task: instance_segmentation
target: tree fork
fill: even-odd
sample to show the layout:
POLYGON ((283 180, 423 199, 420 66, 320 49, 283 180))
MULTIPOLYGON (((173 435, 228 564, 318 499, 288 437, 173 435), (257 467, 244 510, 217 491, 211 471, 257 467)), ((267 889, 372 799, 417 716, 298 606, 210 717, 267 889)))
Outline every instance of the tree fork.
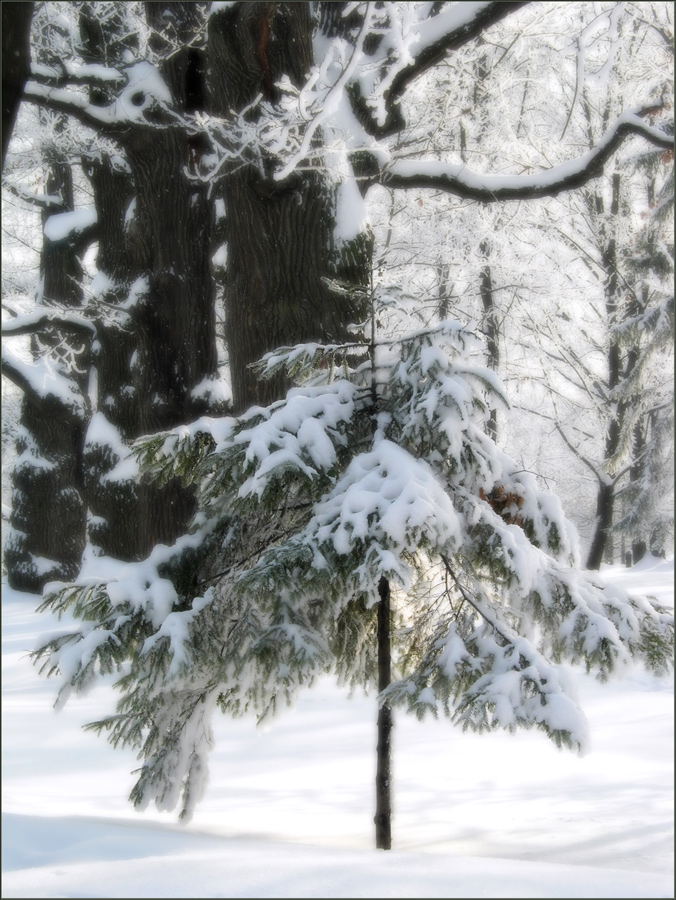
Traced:
MULTIPOLYGON (((378 734, 376 784, 376 813, 374 819, 376 827, 376 848, 387 850, 391 849, 391 745, 392 713, 389 704, 385 703, 379 708, 377 728, 378 734)), ((380 599, 378 607, 377 629, 378 647, 378 684, 379 692, 383 691, 389 686, 391 679, 390 600, 390 588, 388 580, 381 576, 378 587, 380 599)))

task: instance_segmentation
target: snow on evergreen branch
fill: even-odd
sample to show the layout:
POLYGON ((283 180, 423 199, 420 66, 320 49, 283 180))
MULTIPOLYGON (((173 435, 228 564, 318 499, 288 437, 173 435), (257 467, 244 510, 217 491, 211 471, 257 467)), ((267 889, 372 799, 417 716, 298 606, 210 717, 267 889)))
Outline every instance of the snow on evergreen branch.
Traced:
POLYGON ((537 726, 561 747, 584 748, 587 729, 563 663, 581 664, 602 679, 636 659, 659 674, 671 666, 674 620, 652 602, 601 586, 571 566, 577 543, 556 499, 498 449, 482 428, 489 409, 503 393, 493 375, 476 366, 471 336, 453 322, 394 340, 347 348, 360 362, 342 367, 341 377, 322 378, 331 355, 346 349, 315 344, 278 350, 261 361, 268 373, 282 366, 300 373, 304 382, 268 408, 253 407, 238 417, 210 418, 138 441, 135 450, 142 472, 162 480, 178 477, 197 486, 199 507, 190 533, 173 547, 157 547, 145 562, 114 565, 106 577, 52 588, 46 604, 76 613, 83 625, 45 642, 36 654, 51 674, 59 669, 68 689, 83 689, 98 672, 126 665, 117 714, 93 725, 115 743, 134 745, 144 760, 132 802, 168 810, 180 801, 188 817, 204 788, 212 709, 267 718, 321 673, 332 672, 351 687, 372 687, 375 670, 375 612, 380 578, 391 581, 397 679, 380 697, 380 703, 402 704, 418 715, 441 712, 472 730, 537 726), (199 552, 197 580, 188 593, 176 588, 166 574, 185 552, 199 552))

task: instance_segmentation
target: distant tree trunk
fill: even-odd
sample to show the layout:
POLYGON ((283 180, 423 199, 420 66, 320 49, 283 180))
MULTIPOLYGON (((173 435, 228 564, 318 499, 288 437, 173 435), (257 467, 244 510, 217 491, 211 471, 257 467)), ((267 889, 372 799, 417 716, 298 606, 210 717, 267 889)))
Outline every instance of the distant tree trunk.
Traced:
POLYGON ((608 565, 613 565, 614 561, 614 540, 613 535, 611 532, 607 537, 605 550, 604 557, 604 562, 608 565))
MULTIPOLYGON (((374 819, 376 830, 376 848, 387 850, 391 849, 391 747, 392 713, 390 706, 386 702, 379 708, 377 728, 378 736, 377 749, 376 796, 376 813, 374 819)), ((378 626, 378 688, 381 693, 391 683, 391 644, 390 631, 391 623, 390 588, 388 580, 382 576, 379 583, 378 626)))
MULTIPOLYGON (((482 321, 486 344, 487 365, 493 372, 498 373, 500 361, 499 346, 500 329, 495 302, 492 270, 491 265, 491 245, 489 239, 483 239, 479 245, 479 256, 482 262, 479 274, 479 290, 483 311, 482 321)), ((484 55, 476 61, 474 71, 475 75, 472 110, 479 114, 478 129, 475 139, 480 141, 486 129, 486 120, 481 115, 482 105, 491 100, 486 91, 485 81, 489 73, 487 57, 484 55)), ((486 423, 486 433, 496 442, 498 434, 497 408, 492 408, 486 423)), ((461 158, 464 163, 468 162, 466 129, 461 121, 460 128, 460 150, 461 158)))
MULTIPOLYGON (((644 474, 646 466, 645 453, 647 441, 647 432, 650 426, 650 416, 637 420, 634 426, 632 451, 633 457, 633 463, 630 469, 630 482, 635 483, 641 480, 644 474)), ((644 283, 641 290, 641 299, 635 294, 633 298, 629 298, 627 313, 628 317, 633 317, 644 311, 648 305, 650 292, 648 285, 644 283)), ((631 536, 632 556, 634 564, 640 561, 646 554, 648 547, 645 536, 635 532, 631 536)), ((634 369, 640 357, 640 346, 632 346, 627 355, 626 371, 629 375, 634 369)), ((650 206, 654 206, 655 190, 655 177, 648 182, 648 197, 650 206)), ((637 405, 641 399, 637 397, 636 401, 637 405)))
MULTIPOLYGON (((611 333, 607 353, 607 389, 609 394, 619 385, 622 374, 621 369, 621 350, 619 340, 612 335, 612 327, 616 322, 618 306, 618 276, 616 240, 614 235, 605 236, 606 243, 602 250, 602 262, 606 277, 605 291, 606 299, 606 320, 611 333)), ((615 496, 615 485, 611 480, 599 482, 597 498, 595 523, 586 564, 587 569, 598 570, 603 560, 609 531, 613 523, 615 496)), ((604 459, 611 460, 619 447, 624 409, 622 401, 611 401, 607 426, 604 459)), ((619 211, 620 185, 620 175, 616 172, 613 177, 611 210, 610 215, 617 218, 619 211)), ((597 194, 595 200, 598 214, 603 212, 603 198, 597 194)))
MULTIPOLYGON (((633 435, 633 453, 635 462, 630 471, 630 481, 633 482, 637 481, 642 477, 644 468, 644 462, 642 456, 646 446, 646 438, 643 423, 640 422, 635 425, 633 435)), ((632 550, 632 557, 634 564, 638 563, 645 555, 648 549, 647 541, 638 534, 634 534, 632 540, 631 546, 632 550)))
POLYGON ((21 100, 22 91, 30 73, 30 33, 34 2, 2 2, 2 164, 3 170, 7 151, 21 100))
POLYGON ((450 266, 446 263, 439 262, 436 267, 436 271, 438 280, 438 298, 439 302, 438 309, 438 314, 441 321, 448 317, 449 313, 451 292, 453 288, 450 279, 450 266))
POLYGON ((607 530, 612 526, 615 495, 614 484, 601 483, 597 491, 596 515, 593 535, 586 564, 588 569, 599 569, 604 556, 607 539, 607 530))
MULTIPOLYGON (((488 366, 494 372, 498 373, 499 363, 499 327, 495 305, 490 260, 490 246, 487 241, 483 241, 480 246, 480 250, 485 260, 480 273, 480 292, 484 314, 483 318, 488 366)), ((498 433, 497 422, 497 408, 492 408, 486 427, 488 435, 495 441, 498 433)))

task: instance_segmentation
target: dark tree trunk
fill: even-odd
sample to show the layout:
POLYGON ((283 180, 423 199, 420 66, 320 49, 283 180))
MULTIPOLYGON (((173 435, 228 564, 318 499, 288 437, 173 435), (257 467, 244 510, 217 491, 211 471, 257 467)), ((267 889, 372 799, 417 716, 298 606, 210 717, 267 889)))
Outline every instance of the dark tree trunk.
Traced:
POLYGON ((2 164, 3 170, 7 150, 16 119, 23 89, 30 73, 30 33, 34 2, 2 2, 2 164))
MULTIPOLYGON (((479 247, 485 260, 480 273, 480 292, 484 313, 484 333, 486 337, 486 346, 488 367, 493 371, 497 373, 499 365, 499 325, 495 306, 490 259, 490 247, 487 241, 483 241, 479 247)), ((486 427, 488 434, 493 440, 497 440, 497 408, 492 408, 486 427)))
MULTIPOLYGON (((377 727, 378 735, 377 748, 376 795, 376 813, 374 819, 376 830, 376 848, 387 850, 391 849, 391 748, 392 712, 388 703, 383 703, 379 708, 377 727)), ((378 607, 377 631, 378 647, 378 692, 384 691, 391 683, 390 590, 388 580, 381 576, 378 588, 380 599, 378 607)))
MULTIPOLYGON (((5 553, 9 584, 15 589, 39 593, 49 580, 73 580, 79 571, 86 535, 86 510, 83 474, 83 438, 86 425, 86 403, 77 415, 54 396, 43 398, 28 387, 23 396, 17 446, 18 457, 12 476, 13 490, 10 520, 11 530, 5 553)), ((44 234, 40 265, 40 286, 37 299, 38 305, 70 307, 81 306, 83 298, 79 240, 76 235, 51 240, 48 236, 51 217, 73 211, 73 177, 70 164, 53 147, 45 159, 47 166, 45 193, 61 200, 41 214, 44 234)), ((34 358, 47 357, 60 377, 67 378, 82 397, 86 397, 89 346, 80 339, 75 344, 67 337, 50 329, 31 339, 34 358)))
POLYGON ((598 488, 597 495, 596 516, 594 530, 587 560, 587 568, 598 570, 603 560, 607 541, 608 529, 612 526, 615 496, 615 485, 602 483, 598 488))
MULTIPOLYGON (((350 338, 347 325, 365 319, 364 296, 330 290, 323 279, 334 279, 363 290, 370 280, 372 241, 365 233, 340 246, 335 237, 337 192, 320 163, 279 183, 272 176, 273 160, 262 160, 259 165, 244 166, 228 176, 223 187, 226 211, 227 263, 223 285, 226 303, 226 336, 229 349, 234 408, 237 413, 254 404, 266 404, 283 396, 289 384, 282 377, 262 382, 248 366, 274 347, 315 340, 339 342, 350 338)), ((245 108, 260 93, 275 103, 275 83, 285 74, 298 86, 303 83, 312 62, 312 23, 309 3, 242 3, 211 15, 207 48, 212 112, 221 113, 245 108)))
POLYGON ((228 243, 228 259, 225 284, 226 308, 226 335, 229 349, 234 408, 238 413, 254 404, 266 404, 283 396, 289 385, 283 377, 262 382, 249 366, 265 353, 277 347, 309 341, 338 342, 351 339, 346 326, 363 318, 362 301, 349 294, 329 291, 323 278, 337 279, 349 285, 362 287, 366 284, 370 267, 370 247, 364 242, 352 249, 355 258, 340 259, 340 253, 331 248, 333 235, 332 206, 334 198, 321 173, 310 173, 297 180, 295 188, 264 196, 257 192, 258 182, 247 172, 234 174, 228 181, 226 196, 226 231, 228 243))
POLYGON ((147 397, 138 391, 145 386, 137 381, 144 362, 138 351, 138 340, 133 328, 131 315, 115 312, 129 297, 131 286, 140 272, 140 261, 133 252, 132 228, 125 229, 125 216, 134 196, 134 187, 129 171, 107 155, 94 153, 83 165, 92 185, 100 228, 97 262, 99 271, 105 280, 96 301, 111 312, 109 316, 101 317, 94 356, 97 414, 93 421, 98 430, 88 433, 85 449, 86 488, 90 512, 89 539, 103 554, 126 560, 137 559, 138 491, 132 479, 116 479, 113 473, 121 458, 112 446, 140 434, 141 408, 147 397), (117 439, 109 443, 110 429, 101 429, 102 417, 115 429, 117 439))
MULTIPOLYGON (((643 423, 638 422, 634 427, 633 440, 633 453, 635 462, 630 471, 630 482, 636 482, 642 477, 645 464, 642 456, 646 446, 646 438, 643 423)), ((638 563, 644 557, 648 549, 647 541, 638 534, 634 534, 631 545, 632 549, 632 558, 634 564, 638 563)))
POLYGON ((450 302, 452 287, 450 280, 450 266, 446 263, 440 263, 436 267, 438 282, 438 297, 439 301, 438 312, 439 317, 442 321, 449 316, 450 302))
MULTIPOLYGON (((612 528, 615 497, 615 483, 599 481, 597 497, 597 510, 595 523, 586 564, 587 569, 598 570, 603 560, 610 528, 612 528)), ((618 306, 618 277, 616 241, 614 236, 608 236, 602 252, 603 267, 606 274, 605 294, 606 298, 606 320, 610 330, 616 321, 618 306)), ((611 402, 607 427, 604 459, 611 460, 619 447, 624 411, 622 402, 611 402)), ((607 385, 609 395, 618 385, 621 377, 621 348, 618 339, 611 336, 607 353, 608 374, 607 385)), ((616 173, 613 177, 613 190, 610 214, 615 217, 619 214, 620 175, 616 173)), ((603 198, 598 194, 595 199, 598 213, 603 213, 603 198)))
MULTIPOLYGON (((214 296, 210 262, 212 210, 204 188, 190 177, 191 149, 188 135, 173 129, 133 129, 118 138, 126 156, 122 166, 105 157, 92 160, 90 171, 99 217, 104 226, 100 239, 98 265, 108 279, 102 300, 119 310, 101 330, 98 357, 98 408, 125 444, 142 435, 190 421, 210 409, 195 389, 217 373, 214 296)), ((90 538, 106 554, 127 560, 142 559, 158 543, 170 544, 187 529, 195 508, 193 494, 175 481, 161 487, 129 477, 116 480, 114 470, 119 458, 105 441, 91 440, 87 443, 89 503, 93 513, 90 538)), ((172 93, 174 108, 181 113, 199 100, 194 69, 195 49, 189 46, 201 22, 202 3, 152 3, 145 5, 150 26, 159 29, 150 36, 154 52, 161 54, 178 46, 161 64, 162 74, 172 93)), ((103 40, 91 17, 86 15, 91 56, 110 53, 111 40, 103 40)))
POLYGON ((54 397, 40 403, 28 394, 24 394, 17 446, 18 457, 12 476, 13 483, 11 527, 4 554, 9 586, 17 590, 39 593, 48 581, 57 580, 70 581, 76 577, 80 568, 85 532, 85 510, 82 498, 82 464, 81 451, 84 423, 74 417, 54 397))
MULTIPOLYGON (((650 426, 650 415, 636 422, 633 431, 633 463, 630 469, 630 482, 634 484, 642 479, 646 466, 645 454, 647 439, 647 432, 650 426)), ((647 308, 649 300, 649 285, 643 284, 641 292, 641 302, 636 295, 629 298, 627 314, 630 318, 638 315, 647 308)), ((632 556, 634 565, 643 558, 648 550, 648 545, 645 539, 645 535, 635 532, 632 536, 632 556)), ((627 355, 626 375, 630 375, 633 371, 639 360, 641 354, 640 347, 636 345, 631 347, 627 355)), ((648 195, 650 204, 654 204, 655 184, 654 179, 648 183, 648 195)), ((634 401, 638 406, 641 398, 637 396, 634 401)))
POLYGON ((194 418, 200 405, 192 391, 205 379, 216 375, 217 365, 215 334, 214 292, 210 264, 211 236, 211 210, 203 189, 190 183, 185 174, 188 158, 188 147, 183 134, 163 133, 130 142, 126 148, 136 190, 135 228, 142 248, 141 257, 147 261, 142 274, 147 280, 147 289, 134 309, 133 316, 145 357, 146 399, 141 411, 140 431, 149 432, 171 427, 194 418))

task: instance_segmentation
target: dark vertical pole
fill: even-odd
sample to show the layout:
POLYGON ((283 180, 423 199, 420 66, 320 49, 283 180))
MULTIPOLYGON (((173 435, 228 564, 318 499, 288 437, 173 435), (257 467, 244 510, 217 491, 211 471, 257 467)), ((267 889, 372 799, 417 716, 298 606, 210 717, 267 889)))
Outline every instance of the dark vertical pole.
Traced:
MULTIPOLYGON (((376 848, 387 850, 391 849, 391 744, 392 714, 389 705, 383 704, 379 710, 378 717, 377 769, 376 776, 376 813, 374 819, 376 827, 376 848)), ((381 577, 378 588, 380 599, 378 607, 377 632, 378 642, 378 687, 380 693, 387 688, 391 680, 390 604, 390 589, 388 579, 381 577)))

